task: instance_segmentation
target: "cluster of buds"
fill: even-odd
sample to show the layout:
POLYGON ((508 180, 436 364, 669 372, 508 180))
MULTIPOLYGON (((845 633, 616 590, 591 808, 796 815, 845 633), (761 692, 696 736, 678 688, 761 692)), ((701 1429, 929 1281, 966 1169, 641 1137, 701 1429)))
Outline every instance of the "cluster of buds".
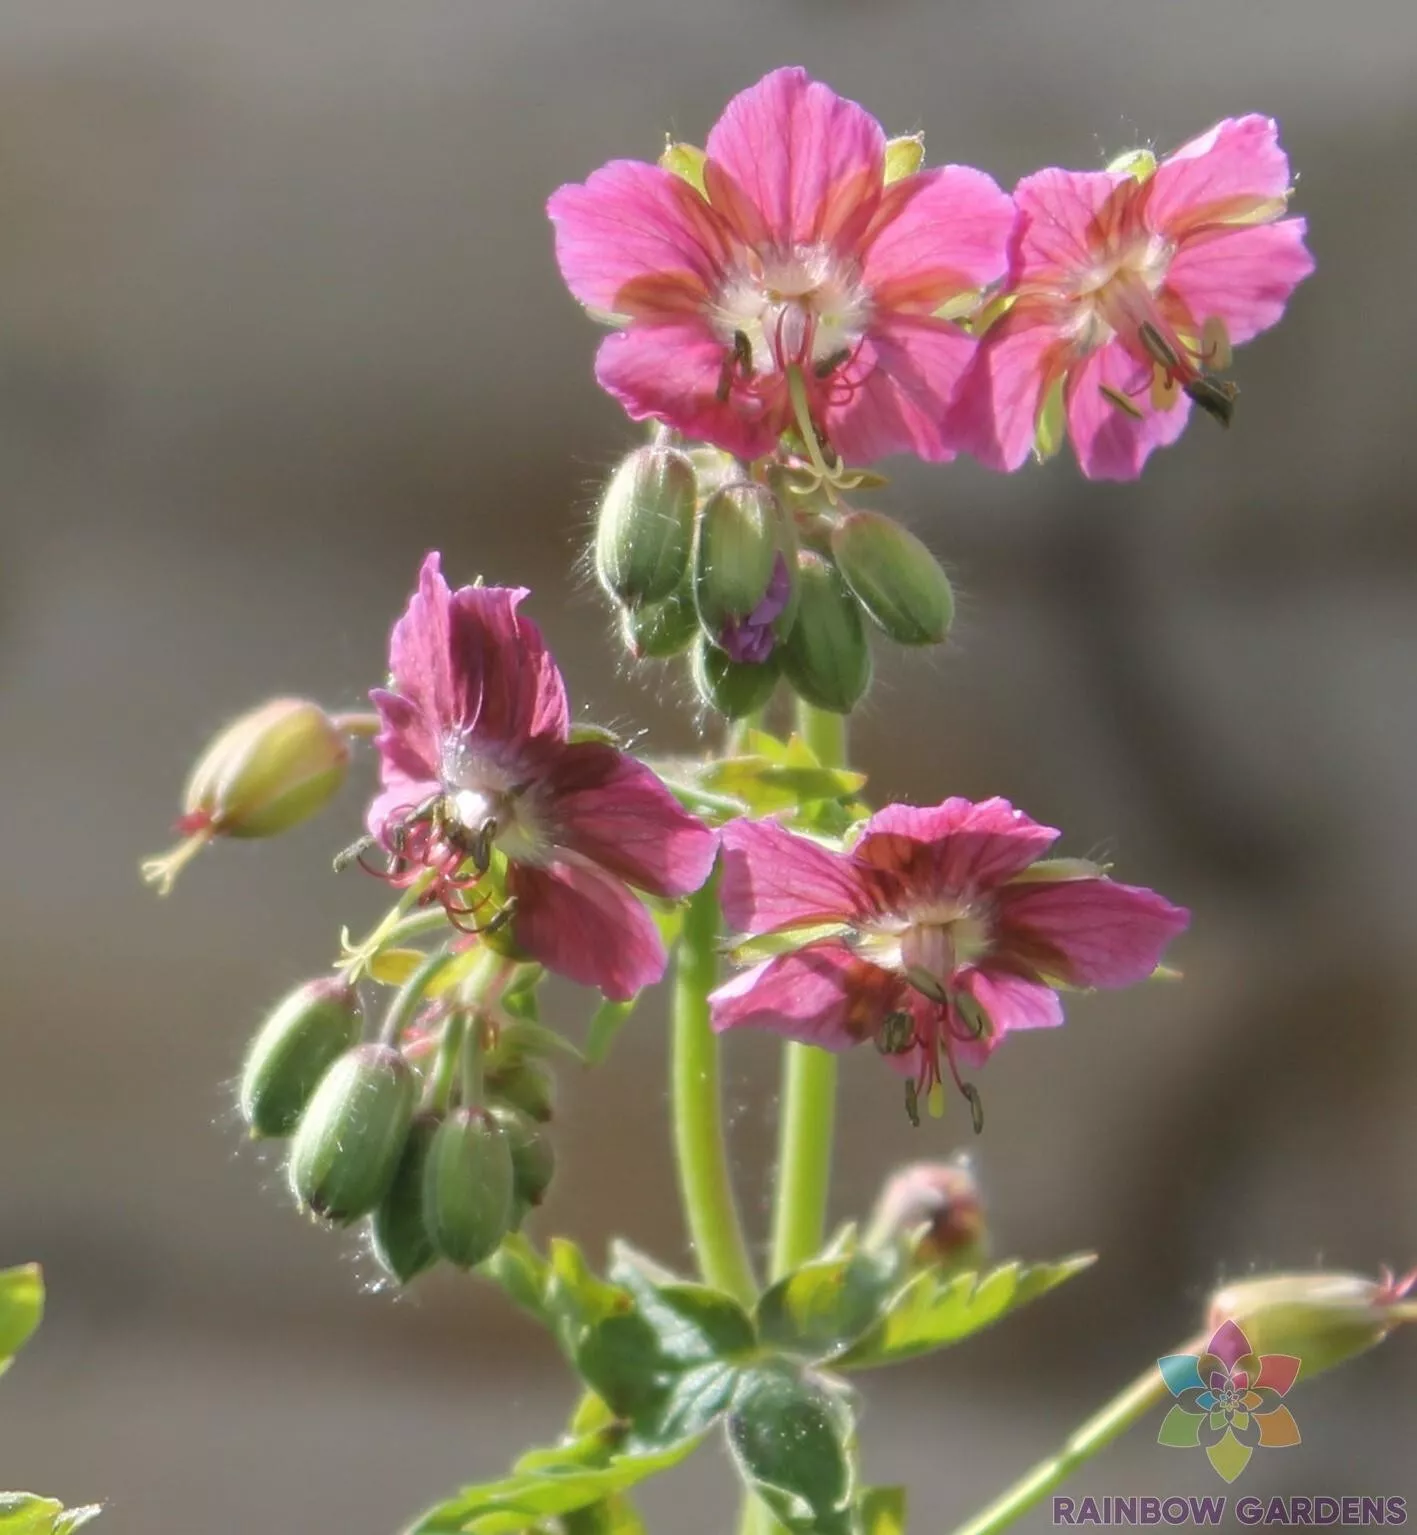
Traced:
POLYGON ((969 1159, 962 1155, 944 1162, 917 1162, 898 1169, 883 1185, 862 1243, 870 1251, 899 1252, 912 1267, 963 1271, 980 1268, 988 1255, 988 1229, 981 1191, 969 1159))
POLYGON ((365 1041, 356 987, 339 977, 308 981, 285 998, 269 1016, 248 1049, 240 1087, 240 1111, 254 1138, 290 1138, 286 1176, 297 1205, 331 1226, 346 1227, 365 1219, 374 1258, 393 1281, 404 1285, 441 1259, 467 1270, 487 1260, 545 1196, 554 1175, 554 1153, 544 1126, 551 1116, 551 1081, 513 1021, 500 1028, 477 1009, 435 1008, 427 1026, 402 1032, 387 1022, 377 1040, 365 1041))
POLYGON ((748 466, 711 445, 684 446, 661 428, 652 442, 629 453, 612 475, 600 501, 594 541, 594 566, 599 583, 618 609, 624 642, 635 659, 663 659, 688 652, 695 688, 706 706, 733 720, 763 709, 782 680, 813 707, 848 714, 867 692, 873 673, 867 634, 872 627, 902 646, 942 644, 949 632, 954 606, 949 577, 922 542, 886 515, 848 507, 834 488, 812 484, 810 470, 790 455, 748 466))

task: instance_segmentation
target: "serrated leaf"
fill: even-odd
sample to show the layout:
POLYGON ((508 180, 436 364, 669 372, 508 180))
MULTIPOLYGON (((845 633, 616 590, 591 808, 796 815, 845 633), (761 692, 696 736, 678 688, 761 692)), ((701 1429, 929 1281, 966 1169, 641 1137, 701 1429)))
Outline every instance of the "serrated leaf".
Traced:
POLYGON ((921 1272, 898 1292, 881 1322, 833 1362, 836 1368, 865 1368, 899 1361, 951 1345, 997 1322, 1005 1315, 1039 1297, 1092 1264, 1096 1255, 1083 1253, 1054 1263, 1025 1264, 1016 1259, 982 1275, 970 1272, 945 1277, 930 1269, 921 1272))
POLYGON ((664 1358, 681 1366, 733 1358, 751 1351, 758 1342, 753 1322, 735 1298, 706 1285, 676 1279, 624 1243, 615 1243, 607 1275, 634 1297, 637 1307, 657 1335, 664 1358))
POLYGON ((890 1296, 899 1288, 898 1265, 888 1256, 859 1252, 843 1258, 813 1260, 772 1285, 761 1297, 755 1314, 759 1333, 764 1344, 813 1360, 824 1360, 843 1351, 879 1322, 890 1296))
POLYGON ((905 1535, 907 1506, 906 1489, 901 1486, 881 1486, 864 1489, 859 1502, 860 1535, 905 1535))
POLYGON ((41 1269, 36 1263, 0 1270, 0 1375, 5 1372, 14 1356, 33 1334, 42 1319, 44 1304, 44 1289, 41 1269))
POLYGON ((603 1064, 620 1029, 632 1014, 638 1001, 638 995, 626 1001, 604 1001, 598 1006, 589 1023, 584 1051, 584 1058, 587 1065, 597 1066, 603 1064))
POLYGON ((720 1360, 688 1369, 675 1380, 668 1394, 658 1406, 652 1423, 636 1432, 636 1445, 668 1444, 685 1437, 703 1435, 728 1407, 735 1391, 739 1371, 732 1365, 720 1360))
POLYGON ((95 1504, 66 1510, 58 1500, 22 1492, 0 1494, 0 1535, 70 1535, 101 1513, 101 1507, 95 1504))

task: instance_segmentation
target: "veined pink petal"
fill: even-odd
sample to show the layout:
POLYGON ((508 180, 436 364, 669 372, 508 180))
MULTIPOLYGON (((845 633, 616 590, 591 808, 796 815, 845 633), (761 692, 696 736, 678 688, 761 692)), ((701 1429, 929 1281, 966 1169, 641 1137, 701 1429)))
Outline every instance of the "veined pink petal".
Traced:
POLYGON ((1074 986, 1118 988, 1145 979, 1154 971, 1168 942, 1187 927, 1190 914, 1151 890, 1100 878, 1014 885, 997 892, 997 935, 1000 954, 1074 986))
POLYGON ((823 922, 849 921, 870 911, 874 905, 870 885, 851 857, 833 852, 772 822, 739 819, 728 822, 721 830, 722 868, 720 899, 726 924, 733 932, 754 935, 823 922))
POLYGON ((780 68, 730 101, 704 146, 711 162, 719 162, 763 216, 770 234, 782 246, 830 241, 878 195, 883 183, 885 136, 878 122, 856 103, 840 97, 823 83, 811 81, 802 68, 780 68))
POLYGON ((517 903, 511 932, 525 954, 554 972, 582 984, 597 986, 610 1000, 626 1000, 662 977, 667 957, 656 926, 646 909, 618 879, 590 865, 560 861, 545 866, 511 862, 507 878, 508 893, 517 903))
POLYGON ((1176 441, 1189 418, 1190 400, 1182 393, 1168 409, 1159 412, 1151 407, 1147 373, 1114 338, 1071 369, 1066 386, 1066 405, 1069 433, 1082 473, 1092 480, 1127 480, 1136 478, 1153 449, 1176 441), (1102 393, 1102 386, 1129 397, 1141 413, 1140 419, 1118 406, 1102 393))
MULTIPOLYGON (((389 666, 394 689, 425 719, 430 737, 436 737, 439 724, 466 723, 464 690, 455 674, 451 640, 451 593, 443 576, 438 552, 429 552, 420 568, 418 585, 402 616, 396 621, 390 635, 389 666)), ((430 760, 436 764, 436 750, 430 760)))
POLYGON ((1006 1033, 1016 1030, 1057 1027, 1064 1022, 1064 1012, 1060 998, 1050 987, 1018 974, 985 965, 981 968, 969 968, 956 973, 955 983, 978 1003, 990 1020, 991 1030, 987 1040, 978 1041, 990 1054, 1006 1033))
POLYGON ((729 351, 704 320, 639 326, 605 337, 595 358, 597 382, 621 403, 632 420, 659 419, 692 437, 707 440, 738 456, 752 458, 772 450, 790 418, 785 386, 780 381, 756 414, 750 414, 736 392, 732 400, 719 400, 718 393, 729 351))
POLYGON ((987 889, 1016 875, 1043 855, 1059 836, 1058 830, 1037 823, 1000 797, 977 803, 953 796, 935 807, 890 806, 871 817, 853 851, 857 860, 897 874, 917 890, 923 885, 942 892, 987 889))
POLYGON ((835 450, 847 461, 864 462, 907 450, 928 461, 944 461, 954 456, 943 435, 942 424, 960 378, 974 354, 976 342, 951 322, 923 315, 885 314, 876 317, 863 343, 856 367, 847 370, 853 377, 861 367, 868 371, 843 404, 827 406, 822 413, 827 434, 835 450))
POLYGON ((639 761, 603 743, 572 744, 559 753, 546 780, 556 827, 554 839, 632 884, 661 896, 680 896, 697 890, 710 875, 718 840, 704 824, 683 810, 656 775, 639 761))
POLYGON ((563 680, 535 622, 518 615, 517 608, 527 594, 525 590, 494 587, 463 587, 451 596, 450 642, 461 717, 471 725, 474 734, 494 742, 512 744, 564 740, 568 727, 568 709, 563 680))
POLYGON ((774 957, 735 976, 710 994, 711 1022, 716 1032, 738 1027, 760 1028, 833 1051, 844 1051, 870 1035, 888 1010, 879 999, 900 984, 861 960, 840 943, 825 941, 774 957))
POLYGON ((1176 240, 1205 224, 1242 217, 1263 205, 1286 198, 1291 186, 1288 160, 1278 142, 1278 126, 1272 118, 1253 114, 1224 120, 1165 158, 1145 187, 1145 221, 1148 228, 1176 240))
POLYGON ((1315 262, 1304 244, 1306 225, 1301 217, 1275 223, 1228 229, 1186 241, 1171 262, 1165 286, 1179 297, 1199 325, 1214 315, 1224 320, 1231 343, 1239 345, 1277 322, 1294 288, 1314 270, 1315 262))
POLYGON ((1072 293, 1078 279, 1114 247, 1133 214, 1138 186, 1129 175, 1109 172, 1081 172, 1049 167, 1019 181, 1014 193, 1019 219, 1016 235, 1012 277, 1015 283, 1072 293))
POLYGON ((889 186, 873 218, 863 260, 863 277, 879 309, 930 313, 960 293, 987 287, 1002 278, 1008 265, 1008 243, 1017 217, 1012 201, 987 174, 972 168, 952 165, 920 172, 889 186))
POLYGON ((433 779, 439 775, 441 748, 440 722, 437 717, 424 711, 402 695, 383 689, 372 689, 369 695, 381 720, 381 729, 375 739, 379 760, 381 782, 387 786, 433 779))
POLYGON ((550 199, 546 208, 555 228, 556 257, 564 279, 577 299, 594 309, 635 316, 697 310, 705 303, 729 254, 723 223, 691 184, 655 165, 621 159, 594 172, 584 185, 563 185, 550 199))
POLYGON ((954 401, 944 423, 944 440, 994 469, 1012 472, 1026 460, 1035 442, 1037 416, 1044 394, 1065 371, 1071 354, 1052 304, 1022 299, 987 331, 962 379, 954 401))

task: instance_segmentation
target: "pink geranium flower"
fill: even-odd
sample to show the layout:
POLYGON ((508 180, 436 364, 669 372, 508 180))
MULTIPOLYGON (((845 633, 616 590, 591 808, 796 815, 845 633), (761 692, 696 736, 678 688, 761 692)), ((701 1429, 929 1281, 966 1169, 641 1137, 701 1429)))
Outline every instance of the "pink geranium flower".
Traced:
POLYGON ((458 926, 483 914, 493 898, 489 876, 496 853, 506 857, 503 919, 519 952, 576 981, 597 986, 610 998, 625 999, 661 976, 667 959, 655 923, 628 886, 671 898, 698 889, 709 873, 715 854, 714 834, 681 808, 650 769, 606 743, 569 741, 568 707, 562 677, 535 624, 517 612, 525 590, 491 587, 447 588, 436 553, 427 556, 409 607, 391 631, 389 688, 371 693, 384 727, 376 739, 383 790, 369 809, 368 828, 390 858, 385 877, 403 886, 432 875, 424 899, 442 901, 458 926))
POLYGON ((977 803, 953 797, 932 808, 891 806, 872 817, 848 851, 837 852, 772 822, 735 820, 722 829, 722 905, 729 928, 746 935, 792 935, 795 945, 746 970, 716 990, 711 999, 714 1028, 760 1027, 835 1051, 872 1039, 910 1075, 908 1107, 942 1080, 942 1061, 978 1113, 978 1094, 960 1080, 960 1065, 980 1065, 1010 1031, 1060 1025, 1064 1013, 1056 988, 1120 987, 1151 975, 1167 942, 1186 927, 1189 915, 1152 891, 1113 882, 1097 866, 1075 860, 1041 861, 1059 834, 997 798, 977 803))
POLYGON ((1313 270, 1302 219, 1283 218, 1291 188, 1289 166, 1272 119, 1254 115, 1224 121, 1159 163, 1145 151, 1104 172, 1047 169, 1024 179, 1014 191, 1019 213, 1010 280, 1014 302, 987 332, 961 390, 948 427, 968 450, 993 467, 1012 471, 1035 446, 1042 457, 1060 445, 1064 419, 1084 474, 1097 479, 1134 479, 1152 450, 1179 437, 1193 401, 1228 424, 1236 389, 1215 374, 1229 365, 1229 348, 1276 324, 1294 287, 1313 270))
POLYGON ((873 116, 797 68, 778 69, 729 103, 689 176, 637 161, 613 161, 580 185, 564 185, 549 201, 561 274, 582 304, 625 325, 601 343, 596 377, 635 420, 653 418, 747 458, 770 452, 787 429, 819 430, 842 457, 859 463, 903 450, 934 460, 952 456, 941 426, 946 404, 974 347, 970 337, 939 312, 946 306, 968 309, 970 296, 1003 277, 1014 210, 1007 196, 983 172, 956 165, 920 171, 887 182, 885 133, 873 116))

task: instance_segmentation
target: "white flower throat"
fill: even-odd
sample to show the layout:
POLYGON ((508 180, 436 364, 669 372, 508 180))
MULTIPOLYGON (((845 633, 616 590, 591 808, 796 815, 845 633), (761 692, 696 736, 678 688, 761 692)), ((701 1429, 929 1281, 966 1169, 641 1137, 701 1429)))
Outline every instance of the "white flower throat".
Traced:
POLYGON ((711 321, 727 346, 734 345, 738 336, 745 336, 753 372, 781 371, 791 364, 820 369, 849 355, 863 337, 870 314, 870 295, 860 280, 857 264, 824 245, 799 245, 787 250, 753 251, 728 277, 711 307, 711 321))

